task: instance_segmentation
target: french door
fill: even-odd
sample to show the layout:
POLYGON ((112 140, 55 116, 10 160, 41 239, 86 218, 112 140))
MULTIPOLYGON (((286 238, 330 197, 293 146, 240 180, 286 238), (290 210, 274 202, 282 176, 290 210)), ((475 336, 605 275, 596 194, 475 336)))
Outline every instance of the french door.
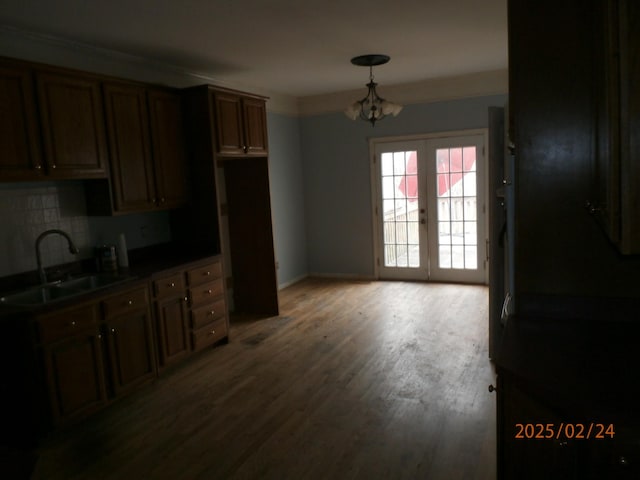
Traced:
POLYGON ((379 278, 485 283, 487 278, 486 266, 485 169, 484 154, 485 132, 469 134, 440 136, 389 142, 380 140, 373 140, 375 160, 374 187, 375 199, 376 264, 379 278))

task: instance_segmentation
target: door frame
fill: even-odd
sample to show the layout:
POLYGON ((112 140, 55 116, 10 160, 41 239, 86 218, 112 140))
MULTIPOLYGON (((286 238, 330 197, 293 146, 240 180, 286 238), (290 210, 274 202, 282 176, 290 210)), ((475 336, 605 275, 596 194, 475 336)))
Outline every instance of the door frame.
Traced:
POLYGON ((484 150, 483 154, 484 160, 482 167, 483 179, 481 191, 483 192, 480 200, 484 214, 484 225, 485 239, 478 238, 478 248, 481 249, 484 241, 486 253, 484 257, 485 273, 482 284, 487 285, 489 278, 489 239, 488 235, 490 222, 488 204, 488 171, 489 145, 488 141, 489 129, 484 127, 479 129, 471 129, 431 133, 397 136, 375 137, 369 137, 370 173, 371 197, 371 215, 373 230, 373 255, 372 259, 374 278, 380 279, 380 228, 377 209, 378 199, 381 195, 379 188, 379 182, 377 177, 379 168, 376 157, 376 144, 439 139, 477 135, 481 135, 483 139, 484 150))

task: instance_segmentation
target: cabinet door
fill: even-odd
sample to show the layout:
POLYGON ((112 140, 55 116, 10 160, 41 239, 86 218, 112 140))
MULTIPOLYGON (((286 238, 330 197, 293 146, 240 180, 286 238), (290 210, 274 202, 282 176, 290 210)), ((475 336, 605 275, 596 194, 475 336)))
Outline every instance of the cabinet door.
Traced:
POLYGON ((186 147, 184 141, 181 99, 178 94, 172 92, 156 90, 149 90, 148 95, 150 121, 156 184, 157 206, 164 208, 174 208, 185 204, 187 199, 186 147))
POLYGON ((621 116, 620 130, 621 146, 620 179, 621 209, 621 232, 620 249, 623 254, 640 254, 640 93, 637 87, 640 80, 640 31, 637 27, 640 17, 640 6, 637 1, 629 0, 622 0, 618 3, 620 9, 618 13, 620 38, 620 94, 621 116))
POLYGON ((36 75, 46 162, 49 175, 56 178, 106 178, 107 153, 106 140, 100 85, 98 81, 90 78, 53 73, 38 72, 36 75))
POLYGON ((595 63, 603 67, 596 70, 596 153, 594 165, 594 182, 591 205, 591 211, 601 223, 610 239, 623 254, 640 254, 640 217, 638 213, 640 206, 640 133, 640 94, 635 87, 640 77, 640 32, 634 27, 640 19, 640 8, 637 2, 625 0, 601 0, 595 3, 598 9, 596 18, 600 19, 595 34, 595 63))
POLYGON ((43 352, 52 414, 54 424, 59 425, 71 420, 83 417, 100 408, 106 403, 106 395, 101 337, 96 331, 90 331, 44 347, 43 352))
POLYGON ((175 298, 159 300, 157 303, 157 311, 159 355, 161 365, 165 366, 186 356, 189 352, 189 346, 187 328, 188 317, 185 305, 185 298, 181 296, 175 298))
POLYGON ((0 130, 0 181, 27 180, 41 177, 44 173, 38 136, 37 115, 34 96, 34 86, 30 71, 26 69, 9 65, 0 65, 0 130))
POLYGON ((113 392, 116 396, 129 390, 154 376, 156 371, 150 316, 147 309, 138 309, 126 314, 109 320, 106 325, 109 350, 109 359, 113 392))
POLYGON ((146 95, 145 89, 137 86, 121 84, 106 84, 104 88, 105 108, 110 155, 111 179, 114 209, 119 212, 143 211, 155 208, 154 200, 155 192, 149 134, 146 95))
POLYGON ((267 155, 268 149, 266 119, 266 106, 263 100, 248 98, 244 98, 242 102, 243 106, 245 133, 245 144, 246 148, 245 153, 252 155, 267 155))
POLYGON ((243 132, 242 115, 242 102, 239 96, 225 93, 215 92, 213 96, 215 104, 216 120, 216 126, 218 153, 222 154, 243 155, 245 152, 245 145, 243 132))

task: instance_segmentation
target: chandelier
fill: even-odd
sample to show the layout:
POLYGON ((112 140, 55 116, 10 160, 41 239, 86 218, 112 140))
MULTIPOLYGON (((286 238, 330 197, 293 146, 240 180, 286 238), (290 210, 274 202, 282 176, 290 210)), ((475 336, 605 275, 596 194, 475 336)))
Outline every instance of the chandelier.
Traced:
POLYGON ((385 64, 390 60, 390 56, 378 54, 370 54, 355 57, 351 59, 351 63, 358 66, 368 66, 370 69, 369 83, 367 83, 368 93, 364 98, 353 103, 345 110, 345 114, 352 120, 359 118, 362 120, 368 121, 374 126, 377 121, 382 119, 389 115, 397 116, 403 108, 401 105, 388 101, 380 97, 376 90, 377 83, 374 82, 373 70, 373 66, 385 64))

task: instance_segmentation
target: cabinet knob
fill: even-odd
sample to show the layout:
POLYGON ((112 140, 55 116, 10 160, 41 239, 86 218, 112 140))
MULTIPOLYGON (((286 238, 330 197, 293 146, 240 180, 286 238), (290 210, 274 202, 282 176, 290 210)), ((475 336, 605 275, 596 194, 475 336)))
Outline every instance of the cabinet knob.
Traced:
POLYGON ((97 337, 100 341, 102 339, 102 335, 100 334, 98 334, 97 337))
POLYGON ((74 327, 76 326, 76 322, 75 321, 71 321, 70 324, 70 326, 74 327))
POLYGON ((627 467, 629 464, 629 462, 627 458, 623 456, 620 456, 619 459, 619 465, 624 466, 622 467, 627 467))
POLYGON ((248 150, 248 147, 245 145, 243 146, 243 150, 246 154, 248 150))
POLYGON ((160 203, 165 203, 165 199, 166 198, 162 197, 161 196, 160 203))
POLYGON ((188 297, 185 296, 184 299, 185 302, 188 302, 188 297))
POLYGON ((212 292, 211 288, 210 290, 209 288, 207 291, 208 294, 211 294, 212 292))
POLYGON ((116 332, 115 328, 112 328, 111 331, 114 335, 116 332))
POLYGON ((40 170, 42 169, 42 165, 38 164, 36 166, 35 164, 35 168, 36 170, 40 170))
POLYGON ((488 386, 488 390, 491 394, 492 393, 495 391, 497 392, 497 388, 495 387, 491 384, 488 386))
POLYGON ((172 282, 168 284, 168 287, 172 288, 175 287, 175 283, 173 282, 172 282))
POLYGON ((156 204, 156 198, 152 198, 151 201, 151 203, 156 204))
POLYGON ((212 310, 208 313, 212 316, 216 315, 215 314, 215 311, 213 310, 212 310))
POLYGON ((56 169, 57 168, 56 164, 52 164, 52 169, 56 169))
POLYGON ((133 305, 133 301, 131 300, 130 299, 127 303, 129 306, 133 305))
POLYGON ((210 333, 210 335, 214 335, 215 334, 215 330, 211 330, 210 333))
POLYGON ((211 272, 210 271, 206 271, 205 275, 208 276, 212 275, 211 274, 211 272))

